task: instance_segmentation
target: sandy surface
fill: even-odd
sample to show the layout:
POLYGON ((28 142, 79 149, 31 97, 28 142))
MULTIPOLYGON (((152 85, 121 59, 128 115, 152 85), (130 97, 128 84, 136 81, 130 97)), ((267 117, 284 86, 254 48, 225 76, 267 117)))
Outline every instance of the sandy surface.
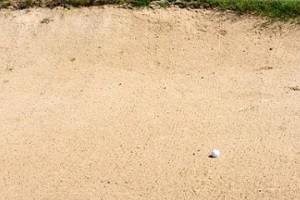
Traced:
POLYGON ((39 9, 0 12, 0 160, 0 198, 5 200, 40 199, 101 199, 105 200, 124 199, 150 199, 167 200, 188 199, 300 199, 300 90, 300 26, 280 23, 266 24, 264 20, 249 16, 240 18, 231 14, 222 14, 210 11, 192 11, 174 8, 165 10, 129 10, 107 7, 75 9, 69 11, 60 9, 48 10, 39 9), (213 147, 221 150, 221 158, 214 159, 208 157, 213 147))

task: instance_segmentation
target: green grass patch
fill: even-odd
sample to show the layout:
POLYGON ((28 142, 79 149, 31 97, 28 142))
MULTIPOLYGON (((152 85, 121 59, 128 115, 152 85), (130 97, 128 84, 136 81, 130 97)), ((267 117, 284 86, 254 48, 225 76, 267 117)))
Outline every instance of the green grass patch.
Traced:
MULTIPOLYGON (((272 18, 289 19, 298 19, 300 22, 300 0, 168 0, 166 5, 177 5, 181 7, 201 8, 212 9, 227 10, 231 10, 235 11, 239 13, 253 13, 258 15, 267 16, 272 18)), ((11 7, 19 9, 36 6, 49 7, 61 6, 68 7, 73 7, 112 4, 124 4, 133 6, 137 7, 141 7, 148 6, 153 0, 0 0, 0 8, 7 8, 11 7)), ((166 4, 166 2, 162 2, 162 6, 166 4)))
POLYGON ((133 6, 141 7, 144 6, 148 6, 150 4, 150 0, 134 0, 130 2, 133 6))
POLYGON ((300 0, 200 0, 196 1, 192 0, 186 0, 187 4, 191 4, 193 7, 216 8, 223 10, 232 10, 236 11, 240 13, 254 13, 259 15, 268 16, 274 18, 280 18, 284 19, 300 17, 300 0))

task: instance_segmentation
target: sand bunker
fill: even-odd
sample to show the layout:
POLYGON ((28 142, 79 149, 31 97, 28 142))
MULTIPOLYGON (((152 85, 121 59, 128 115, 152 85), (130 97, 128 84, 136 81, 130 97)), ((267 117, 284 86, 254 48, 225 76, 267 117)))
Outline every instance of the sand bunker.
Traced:
POLYGON ((147 9, 133 10, 106 7, 65 10, 57 8, 53 10, 37 9, 14 11, 0 11, 0 155, 1 197, 6 200, 37 199, 95 199, 99 200, 128 199, 171 199, 300 199, 300 28, 296 25, 279 23, 268 24, 266 20, 248 16, 238 17, 232 14, 200 10, 188 10, 175 8, 154 10, 147 9), (214 159, 208 157, 213 148, 220 149, 221 157, 214 159))

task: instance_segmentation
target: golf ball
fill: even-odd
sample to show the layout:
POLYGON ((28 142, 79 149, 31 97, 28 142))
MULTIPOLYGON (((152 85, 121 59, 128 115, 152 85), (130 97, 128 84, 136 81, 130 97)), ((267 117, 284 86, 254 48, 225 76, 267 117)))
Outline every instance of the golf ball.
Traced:
POLYGON ((220 151, 216 149, 212 150, 211 156, 214 158, 216 158, 220 156, 220 151))

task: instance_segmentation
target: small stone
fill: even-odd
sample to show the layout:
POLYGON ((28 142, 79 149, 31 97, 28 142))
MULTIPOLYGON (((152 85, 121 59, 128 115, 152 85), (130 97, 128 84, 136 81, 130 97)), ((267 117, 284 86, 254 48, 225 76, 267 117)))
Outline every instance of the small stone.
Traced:
POLYGON ((6 67, 6 71, 7 71, 11 72, 13 69, 13 67, 6 67))
POLYGON ((51 20, 49 18, 45 18, 39 23, 46 24, 50 23, 51 20))

